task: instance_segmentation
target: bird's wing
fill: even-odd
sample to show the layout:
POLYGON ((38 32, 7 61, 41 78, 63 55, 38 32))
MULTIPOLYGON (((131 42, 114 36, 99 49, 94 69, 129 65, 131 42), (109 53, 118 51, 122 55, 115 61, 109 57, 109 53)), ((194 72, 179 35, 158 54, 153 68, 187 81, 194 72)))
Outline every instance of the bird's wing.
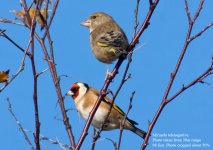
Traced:
MULTIPOLYGON (((114 103, 113 102, 113 106, 111 106, 123 116, 125 115, 125 114, 121 108, 114 103)), ((112 101, 109 97, 105 96, 107 97, 104 97, 103 102, 107 103, 110 107, 112 103, 112 101)))
MULTIPOLYGON (((114 103, 113 104, 113 108, 117 111, 123 116, 125 116, 126 115, 124 111, 123 113, 123 110, 118 106, 114 103)), ((107 105, 111 106, 112 102, 112 100, 107 96, 105 96, 102 100, 102 102, 106 103, 107 105)), ((97 98, 100 94, 101 93, 97 90, 93 88, 89 88, 96 94, 97 98)), ((127 117, 126 119, 132 124, 134 125, 138 125, 138 123, 133 120, 132 120, 127 117)))
MULTIPOLYGON (((114 103, 113 104, 113 108, 117 111, 123 116, 125 116, 126 115, 121 108, 114 103)), ((112 101, 107 95, 103 100, 104 102, 111 106, 112 101)), ((133 120, 132 120, 127 117, 126 119, 132 124, 135 125, 139 124, 133 120)))
MULTIPOLYGON (((112 100, 107 96, 105 96, 102 100, 102 102, 106 103, 107 105, 111 106, 112 102, 112 100)), ((113 108, 117 111, 123 116, 125 115, 125 114, 121 108, 114 103, 113 104, 113 108)), ((101 93, 97 90, 93 88, 89 88, 97 95, 97 98, 100 94, 101 93)))
POLYGON ((97 41, 97 44, 102 47, 121 47, 125 39, 124 39, 123 35, 124 34, 118 31, 114 31, 112 30, 113 31, 109 31, 105 33, 102 33, 102 34, 97 41))

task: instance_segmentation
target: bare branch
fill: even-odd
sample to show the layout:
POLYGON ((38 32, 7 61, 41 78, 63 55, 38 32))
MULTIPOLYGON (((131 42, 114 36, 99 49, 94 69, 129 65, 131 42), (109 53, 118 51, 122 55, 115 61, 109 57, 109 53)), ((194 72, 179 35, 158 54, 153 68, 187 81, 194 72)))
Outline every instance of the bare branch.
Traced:
POLYGON ((166 104, 170 102, 178 96, 183 92, 193 86, 198 83, 203 82, 204 79, 208 77, 208 76, 212 74, 211 72, 213 69, 211 65, 209 68, 195 79, 188 84, 189 85, 184 86, 170 98, 166 100, 166 104))
MULTIPOLYGON (((148 131, 144 141, 141 147, 141 150, 145 150, 146 146, 147 148, 149 138, 154 126, 160 115, 164 107, 176 97, 185 90, 186 87, 182 86, 184 87, 179 91, 172 97, 169 100, 168 97, 169 94, 175 78, 177 74, 184 57, 185 54, 189 44, 190 44, 192 40, 190 40, 191 32, 194 24, 202 9, 202 8, 204 1, 205 0, 201 0, 196 13, 192 20, 190 18, 187 1, 185 0, 185 4, 186 10, 188 17, 189 23, 188 30, 185 41, 184 45, 180 54, 179 59, 178 59, 175 67, 173 72, 171 74, 169 82, 167 87, 165 91, 164 98, 163 96, 162 101, 153 119, 149 125, 148 131)), ((212 70, 212 63, 210 68, 210 69, 208 69, 207 68, 207 72, 205 72, 198 77, 199 79, 206 75, 211 68, 212 70)), ((188 85, 186 86, 188 87, 187 89, 196 83, 198 82, 195 80, 188 85)), ((208 30, 204 28, 201 33, 201 35, 204 31, 208 30)), ((193 40, 198 37, 199 37, 199 33, 197 37, 196 35, 193 39, 193 40)))
POLYGON ((27 54, 31 43, 28 43, 28 45, 25 51, 24 52, 23 57, 21 61, 21 63, 18 70, 15 75, 12 75, 11 79, 7 82, 6 82, 4 86, 0 88, 0 92, 4 90, 18 75, 24 70, 25 60, 27 54))
MULTIPOLYGON (((124 55, 120 57, 112 72, 111 71, 111 76, 108 76, 100 92, 101 93, 97 100, 97 101, 94 106, 89 116, 85 126, 83 130, 82 134, 76 146, 75 150, 79 150, 87 134, 87 132, 94 116, 100 104, 102 99, 106 96, 106 92, 108 88, 108 87, 111 82, 115 77, 118 72, 119 69, 122 63, 127 56, 125 55, 124 55)), ((144 21, 141 27, 127 49, 128 53, 129 52, 133 51, 135 46, 138 42, 139 39, 143 32, 147 27, 149 24, 149 22, 154 11, 159 1, 160 0, 155 0, 153 4, 150 8, 144 21)))
POLYGON ((112 140, 108 138, 104 138, 109 141, 113 144, 114 148, 114 150, 117 150, 118 149, 117 146, 116 142, 115 142, 112 140))
POLYGON ((124 126, 124 124, 130 111, 132 107, 132 102, 135 92, 136 91, 133 91, 130 97, 129 107, 128 108, 127 113, 126 113, 124 118, 120 126, 120 133, 118 143, 118 150, 120 149, 121 140, 122 138, 122 134, 124 126))
POLYGON ((36 76, 39 76, 44 73, 48 70, 50 69, 48 68, 45 69, 40 72, 36 74, 38 75, 36 76))
MULTIPOLYGON (((65 148, 69 148, 69 149, 73 148, 73 147, 67 144, 65 144, 61 142, 58 140, 53 139, 48 137, 41 134, 40 135, 40 140, 43 141, 41 140, 46 141, 48 141, 53 144, 59 145, 61 147, 65 148)), ((33 133, 33 131, 27 129, 23 129, 25 133, 26 132, 27 133, 28 132, 33 133)))
MULTIPOLYGON (((97 140, 100 136, 101 131, 102 132, 104 125, 108 118, 110 114, 115 100, 121 89, 126 81, 131 78, 131 74, 128 74, 128 77, 127 74, 128 70, 130 65, 132 61, 132 57, 133 53, 131 51, 128 56, 128 62, 126 66, 125 71, 124 71, 122 79, 114 95, 112 92, 113 91, 110 91, 108 92, 112 94, 112 102, 110 106, 110 108, 107 115, 106 116, 106 117, 100 129, 96 133, 93 138, 92 147, 93 150, 95 146, 95 144, 97 140)), ((107 92, 106 94, 108 94, 107 92)))
POLYGON ((192 20, 192 22, 195 22, 199 15, 202 9, 203 5, 205 1, 206 0, 201 0, 198 8, 195 15, 194 16, 192 20))
MULTIPOLYGON (((95 146, 98 141, 97 138, 98 139, 97 136, 99 137, 99 134, 100 134, 100 130, 97 132, 96 129, 94 128, 94 132, 93 132, 93 142, 92 142, 92 147, 91 147, 91 150, 95 150, 95 146)), ((117 145, 115 141, 112 140, 112 139, 109 139, 109 138, 102 138, 101 140, 107 140, 110 141, 113 145, 115 150, 117 150, 117 145)), ((100 141, 100 140, 99 141, 100 141)))
POLYGON ((150 7, 151 6, 153 5, 153 1, 151 0, 149 0, 150 7))
POLYGON ((133 38, 136 34, 138 25, 139 25, 138 18, 138 12, 140 0, 137 0, 136 5, 136 7, 134 13, 134 29, 133 38))
MULTIPOLYGON (((44 38, 40 38, 36 33, 35 36, 42 47, 44 54, 45 58, 47 61, 52 77, 56 90, 58 97, 59 102, 62 113, 64 123, 66 127, 67 132, 71 143, 74 148, 75 146, 75 140, 72 132, 70 122, 69 124, 69 119, 66 114, 66 110, 63 101, 63 97, 61 93, 61 89, 58 81, 57 72, 55 66, 53 54, 52 42, 48 31, 51 24, 51 22, 50 21, 48 28, 45 25, 46 31, 43 37, 44 38), (48 36, 48 38, 50 49, 50 56, 49 54, 46 47, 44 40, 46 35, 45 34, 49 35, 48 36)), ((59 0, 57 0, 55 3, 55 9, 54 13, 56 12, 57 6, 59 2, 59 0)), ((55 15, 53 13, 51 21, 55 15)))
POLYGON ((29 51, 28 52, 29 46, 29 44, 27 50, 25 50, 21 47, 14 41, 5 33, 4 34, 5 30, 0 30, 0 35, 7 39, 9 41, 14 45, 20 50, 25 53, 25 51, 28 56, 31 55, 29 51))
POLYGON ((189 24, 191 22, 191 18, 188 6, 188 4, 187 0, 184 0, 185 4, 185 8, 188 19, 189 24))
POLYGON ((213 23, 208 24, 206 27, 205 27, 199 32, 193 36, 189 39, 190 42, 200 36, 207 30, 211 27, 213 26, 213 23))
POLYGON ((15 22, 14 21, 2 18, 0 18, 0 22, 4 23, 8 23, 22 26, 25 26, 23 23, 15 22))
POLYGON ((49 29, 51 25, 53 19, 55 15, 59 2, 59 0, 56 0, 54 4, 53 11, 52 9, 52 14, 49 20, 49 22, 46 27, 46 24, 45 27, 46 30, 44 34, 42 39, 45 39, 46 36, 49 31, 49 29))
POLYGON ((70 141, 72 145, 72 147, 75 147, 75 140, 72 132, 70 122, 69 124, 69 119, 66 114, 66 110, 63 102, 63 97, 61 91, 60 85, 59 85, 57 73, 54 62, 51 58, 50 60, 49 54, 46 47, 44 40, 45 39, 40 38, 36 33, 35 35, 38 41, 41 45, 44 53, 45 58, 47 61, 52 77, 56 90, 56 91, 58 98, 62 114, 63 118, 64 126, 65 124, 66 128, 70 141))
POLYGON ((22 125, 16 116, 12 109, 12 106, 10 102, 9 98, 6 99, 8 103, 8 109, 12 116, 15 120, 21 131, 24 136, 26 141, 31 148, 32 150, 36 150, 35 149, 32 144, 25 131, 22 125))
POLYGON ((52 143, 52 144, 56 144, 60 146, 61 147, 72 149, 73 147, 67 144, 61 143, 60 141, 52 139, 46 136, 40 135, 40 140, 48 141, 52 143))

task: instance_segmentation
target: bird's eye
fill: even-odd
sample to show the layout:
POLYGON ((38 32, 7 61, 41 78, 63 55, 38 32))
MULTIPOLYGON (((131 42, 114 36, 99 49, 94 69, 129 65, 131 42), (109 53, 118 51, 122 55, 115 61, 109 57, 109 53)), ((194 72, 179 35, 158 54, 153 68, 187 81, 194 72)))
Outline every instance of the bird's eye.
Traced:
POLYGON ((75 93, 77 92, 79 88, 72 88, 71 91, 75 93))
POLYGON ((97 16, 91 16, 91 19, 96 19, 97 16))

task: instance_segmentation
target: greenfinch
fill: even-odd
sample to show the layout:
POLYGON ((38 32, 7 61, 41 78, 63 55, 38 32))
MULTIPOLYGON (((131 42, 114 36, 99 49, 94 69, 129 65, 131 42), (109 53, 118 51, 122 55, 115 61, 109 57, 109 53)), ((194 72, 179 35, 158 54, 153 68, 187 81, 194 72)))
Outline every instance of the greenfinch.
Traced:
POLYGON ((100 61, 107 64, 110 64, 117 59, 121 54, 126 53, 126 49, 128 45, 128 40, 124 32, 111 16, 105 13, 101 12, 98 12, 91 14, 86 21, 80 24, 89 28, 90 36, 90 46, 95 57, 100 61))
MULTIPOLYGON (((104 123, 103 128, 103 130, 108 130, 119 129, 121 124, 122 123, 124 119, 126 114, 115 104, 112 105, 112 108, 108 118, 107 119, 105 123, 105 118, 106 118, 112 103, 112 100, 107 96, 105 96, 102 100, 96 112, 92 121, 92 125, 96 128, 101 128, 103 123, 104 123)), ((73 98, 76 105, 76 107, 81 116, 86 120, 88 119, 90 113, 96 102, 99 95, 100 95, 100 91, 97 90, 89 86, 85 83, 77 82, 72 85, 67 93, 68 96, 69 94, 73 98)), ((128 118, 124 121, 124 129, 129 130, 140 136, 140 137, 144 139, 146 135, 146 132, 136 127, 137 123, 134 121, 128 118)))

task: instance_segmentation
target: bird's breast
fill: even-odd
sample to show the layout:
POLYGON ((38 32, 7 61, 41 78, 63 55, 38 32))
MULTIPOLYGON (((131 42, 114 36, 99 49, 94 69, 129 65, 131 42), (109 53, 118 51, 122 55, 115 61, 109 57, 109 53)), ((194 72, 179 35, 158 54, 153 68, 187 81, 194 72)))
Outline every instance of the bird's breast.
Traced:
MULTIPOLYGON (((95 115, 92 121, 92 125, 97 128, 100 128, 105 119, 106 116, 108 112, 104 109, 100 107, 99 107, 95 114, 95 115)), ((83 118, 86 120, 88 119, 89 115, 92 110, 92 109, 94 107, 90 106, 85 107, 83 104, 79 104, 77 108, 78 110, 78 111, 82 117, 83 118)))

